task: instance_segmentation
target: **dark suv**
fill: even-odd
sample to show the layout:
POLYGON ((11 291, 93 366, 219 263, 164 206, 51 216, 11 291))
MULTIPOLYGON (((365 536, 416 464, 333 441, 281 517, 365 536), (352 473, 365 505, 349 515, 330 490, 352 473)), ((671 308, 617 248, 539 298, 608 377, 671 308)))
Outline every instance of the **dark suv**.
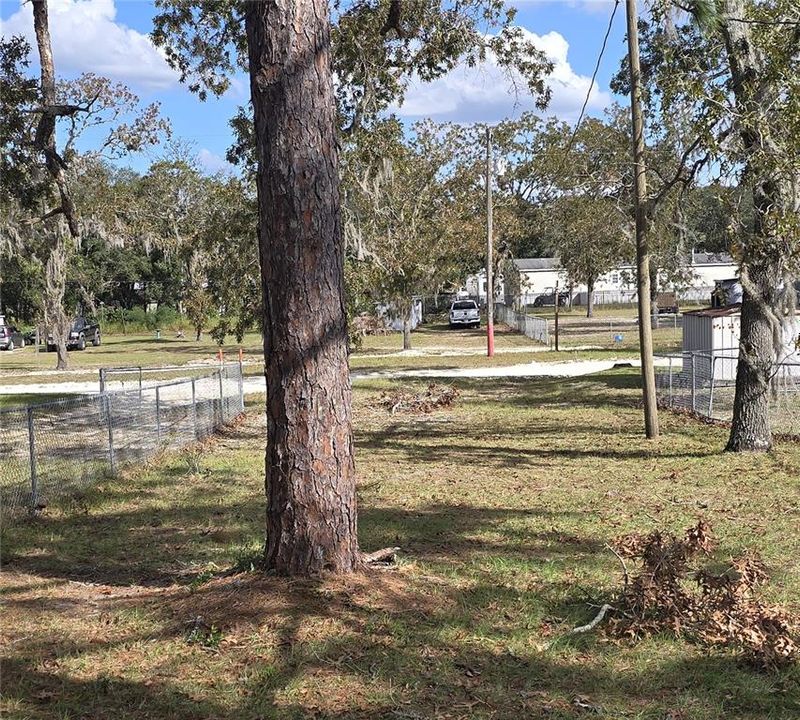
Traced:
MULTIPOLYGON (((547 292, 537 296, 534 300, 533 307, 555 307, 555 292, 547 292)), ((566 306, 569 301, 569 291, 562 291, 564 292, 559 292, 558 301, 559 306, 566 306)))
MULTIPOLYGON (((66 345, 68 350, 76 349, 81 351, 85 349, 88 342, 97 347, 101 344, 101 338, 99 325, 95 322, 91 321, 79 316, 75 320, 68 336, 66 345)), ((47 348, 48 352, 54 352, 56 348, 52 335, 48 335, 47 342, 47 348)))

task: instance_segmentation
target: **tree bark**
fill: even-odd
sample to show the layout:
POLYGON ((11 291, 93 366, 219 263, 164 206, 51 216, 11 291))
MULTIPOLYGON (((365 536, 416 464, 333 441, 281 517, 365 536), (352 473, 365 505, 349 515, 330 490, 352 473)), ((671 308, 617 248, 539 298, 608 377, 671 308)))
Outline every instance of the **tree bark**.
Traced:
POLYGON ((32 0, 34 27, 40 61, 40 87, 43 111, 37 125, 34 138, 34 145, 44 156, 46 168, 56 186, 60 199, 60 211, 67 223, 72 238, 79 238, 79 229, 75 207, 68 189, 63 159, 58 155, 56 147, 56 129, 57 105, 55 73, 50 32, 47 0, 32 0))
MULTIPOLYGON (((593 318, 594 304, 594 279, 592 279, 587 282, 587 311, 586 318, 593 318)), ((556 298, 556 302, 558 302, 558 298, 556 298)))
POLYGON ((61 214, 46 222, 52 227, 53 241, 49 255, 45 263, 45 322, 53 338, 57 354, 57 370, 68 369, 68 353, 66 347, 66 335, 69 331, 69 320, 63 311, 67 254, 66 235, 59 226, 63 217, 72 238, 79 238, 79 229, 74 205, 68 190, 63 160, 59 157, 56 147, 56 114, 52 111, 56 104, 56 83, 48 14, 47 0, 32 0, 34 26, 40 62, 40 88, 43 111, 37 125, 34 138, 34 146, 43 155, 46 168, 59 194, 61 214))
POLYGON ((773 446, 769 416, 769 389, 775 351, 772 324, 765 308, 774 306, 776 281, 769 268, 746 266, 742 270, 748 274, 750 289, 743 292, 739 348, 733 416, 730 436, 726 449, 730 451, 767 451, 773 446))
POLYGON ((258 158, 259 238, 264 307, 263 330, 267 389, 266 512, 266 566, 276 573, 305 576, 326 572, 347 573, 361 566, 357 540, 355 477, 351 420, 351 392, 348 366, 335 109, 330 64, 330 22, 326 0, 278 0, 247 3, 245 12, 258 158))
POLYGON ((772 439, 769 412, 769 389, 782 319, 778 313, 780 284, 783 279, 786 260, 779 249, 787 243, 777 234, 775 217, 792 196, 791 188, 784 187, 785 179, 780 177, 770 159, 781 152, 772 139, 769 116, 771 92, 764 77, 764 63, 753 41, 751 24, 734 19, 747 17, 743 0, 724 0, 720 26, 726 49, 738 117, 737 125, 746 156, 746 171, 753 185, 754 220, 751 237, 744 243, 741 273, 743 292, 739 349, 733 416, 730 437, 726 449, 730 451, 766 451, 772 447, 772 439))
POLYGON ((56 370, 67 370, 69 357, 66 345, 67 335, 72 323, 65 313, 63 307, 63 300, 65 292, 67 256, 67 251, 64 235, 57 226, 53 230, 52 244, 45 265, 45 281, 43 302, 44 318, 46 329, 51 336, 56 349, 57 359, 56 370))
POLYGON ((411 320, 410 315, 404 316, 403 325, 403 350, 412 350, 411 335, 411 320))

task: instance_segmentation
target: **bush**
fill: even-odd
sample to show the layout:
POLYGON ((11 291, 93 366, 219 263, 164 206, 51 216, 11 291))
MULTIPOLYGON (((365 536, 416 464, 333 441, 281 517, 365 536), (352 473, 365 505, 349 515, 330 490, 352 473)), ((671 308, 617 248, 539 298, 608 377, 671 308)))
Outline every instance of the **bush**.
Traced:
POLYGON ((186 317, 180 315, 176 309, 168 306, 161 306, 154 312, 147 312, 143 307, 136 307, 131 309, 115 308, 106 312, 103 328, 104 332, 117 334, 153 332, 157 329, 168 331, 179 330, 186 330, 190 324, 186 317))

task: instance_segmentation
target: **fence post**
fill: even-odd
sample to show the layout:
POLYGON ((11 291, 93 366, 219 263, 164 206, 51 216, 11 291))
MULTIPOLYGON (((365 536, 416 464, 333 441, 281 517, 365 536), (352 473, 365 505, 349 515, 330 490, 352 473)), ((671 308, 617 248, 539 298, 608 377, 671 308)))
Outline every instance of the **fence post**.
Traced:
POLYGON ((157 441, 160 445, 161 439, 161 423, 160 400, 160 389, 157 385, 155 389, 156 411, 156 419, 157 441))
POLYGON ((140 366, 138 367, 139 373, 138 383, 139 393, 139 397, 141 401, 142 395, 142 386, 143 382, 142 375, 142 367, 140 366))
POLYGON ((31 515, 35 513, 38 503, 38 482, 36 464, 33 407, 27 407, 27 418, 29 442, 30 475, 31 483, 31 505, 30 509, 31 515))
POLYGON ((708 412, 708 416, 710 419, 713 418, 713 395, 715 384, 715 365, 717 358, 716 356, 712 355, 711 360, 711 376, 709 398, 708 412))
POLYGON ((104 368, 99 368, 99 384, 100 394, 104 394, 106 389, 105 370, 104 368))
POLYGON ((669 358, 669 377, 668 384, 669 382, 668 399, 668 403, 671 408, 673 404, 673 385, 672 364, 673 358, 671 355, 669 358))
POLYGON ((196 382, 193 377, 191 381, 192 399, 192 409, 193 421, 194 435, 196 441, 198 438, 197 416, 196 395, 196 382))
POLYGON ((240 413, 244 411, 243 381, 243 365, 241 349, 240 347, 239 362, 239 375, 238 379, 239 395, 239 407, 240 413))
POLYGON ((695 367, 695 354, 693 351, 691 354, 691 408, 694 413, 696 409, 696 390, 695 367))
POLYGON ((105 394, 103 398, 106 414, 108 435, 109 453, 109 458, 112 474, 116 472, 116 461, 114 448, 112 415, 111 400, 111 395, 105 394))
POLYGON ((224 366, 218 370, 219 382, 219 388, 220 410, 220 418, 219 425, 223 424, 225 421, 224 403, 223 384, 223 379, 222 375, 224 366))

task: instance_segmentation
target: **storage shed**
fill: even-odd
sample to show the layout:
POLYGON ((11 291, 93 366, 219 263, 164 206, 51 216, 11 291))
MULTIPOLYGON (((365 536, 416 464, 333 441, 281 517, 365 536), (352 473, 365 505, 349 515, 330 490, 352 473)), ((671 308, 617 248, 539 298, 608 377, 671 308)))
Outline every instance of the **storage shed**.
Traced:
POLYGON ((702 378, 710 378, 713 370, 715 380, 735 380, 739 349, 740 323, 741 304, 736 304, 728 306, 685 312, 683 316, 683 334, 682 343, 684 372, 691 372, 691 366, 693 361, 695 373, 702 378))
MULTIPOLYGON (((741 312, 741 303, 727 306, 684 312, 683 317, 683 336, 682 343, 684 372, 690 373, 694 362, 694 370, 698 378, 710 379, 713 370, 714 380, 734 381, 736 377, 739 349, 741 312)), ((785 323, 783 331, 783 348, 778 354, 777 360, 780 364, 780 372, 795 377, 800 376, 800 324, 797 318, 785 323)))

